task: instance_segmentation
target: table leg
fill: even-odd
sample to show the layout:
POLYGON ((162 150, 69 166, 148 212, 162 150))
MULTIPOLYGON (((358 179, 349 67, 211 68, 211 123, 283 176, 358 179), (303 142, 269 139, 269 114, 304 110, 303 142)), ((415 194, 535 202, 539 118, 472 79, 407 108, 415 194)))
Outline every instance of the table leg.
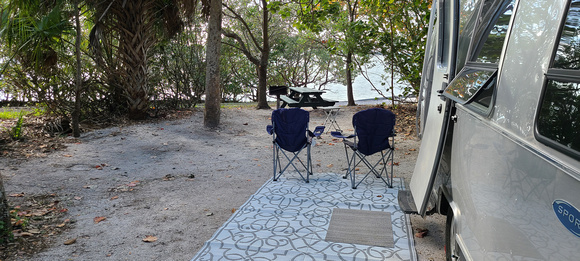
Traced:
POLYGON ((328 126, 326 133, 328 133, 332 127, 336 131, 341 131, 341 130, 337 122, 336 123, 336 118, 340 109, 341 108, 327 108, 329 109, 324 109, 324 111, 327 117, 326 118, 323 124, 323 126, 328 126))

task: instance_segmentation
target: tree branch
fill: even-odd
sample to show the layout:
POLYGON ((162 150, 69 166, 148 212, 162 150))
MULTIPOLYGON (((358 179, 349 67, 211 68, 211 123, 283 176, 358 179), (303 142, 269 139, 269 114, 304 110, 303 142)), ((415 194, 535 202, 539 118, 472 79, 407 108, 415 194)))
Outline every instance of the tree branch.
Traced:
POLYGON ((235 46, 231 44, 227 43, 224 43, 235 48, 243 52, 246 57, 255 65, 259 65, 260 62, 258 58, 257 58, 251 54, 243 40, 238 34, 231 32, 229 32, 224 29, 222 32, 223 35, 234 40, 235 41, 239 44, 239 46, 235 46))
POLYGON ((233 18, 241 22, 244 27, 248 33, 249 36, 252 41, 257 49, 261 52, 262 52, 262 50, 259 43, 256 38, 252 32, 250 27, 244 19, 236 12, 226 4, 224 2, 223 6, 229 11, 233 14, 233 18))

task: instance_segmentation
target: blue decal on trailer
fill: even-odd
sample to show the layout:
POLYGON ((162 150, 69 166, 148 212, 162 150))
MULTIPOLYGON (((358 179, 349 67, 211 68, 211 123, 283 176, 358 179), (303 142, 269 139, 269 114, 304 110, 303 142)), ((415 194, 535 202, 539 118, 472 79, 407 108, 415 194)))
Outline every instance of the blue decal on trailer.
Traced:
POLYGON ((571 204, 564 200, 558 199, 553 202, 553 208, 556 215, 562 224, 571 232, 576 236, 580 237, 580 211, 575 207, 571 204))

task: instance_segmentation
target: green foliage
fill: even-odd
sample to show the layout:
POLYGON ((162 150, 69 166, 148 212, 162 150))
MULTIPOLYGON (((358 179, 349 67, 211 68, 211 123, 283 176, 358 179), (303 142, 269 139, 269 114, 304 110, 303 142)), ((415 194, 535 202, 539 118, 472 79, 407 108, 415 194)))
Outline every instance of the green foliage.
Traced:
POLYGON ((72 26, 68 20, 64 10, 64 0, 46 2, 42 1, 10 1, 3 14, 0 34, 10 50, 10 61, 5 64, 4 71, 12 59, 16 57, 21 64, 32 69, 37 73, 48 73, 48 70, 56 65, 57 56, 56 49, 64 43, 61 40, 63 35, 72 33, 72 26))
MULTIPOLYGON (((365 63, 371 54, 382 53, 388 63, 393 65, 403 81, 410 83, 409 93, 413 93, 418 84, 423 56, 429 0, 358 0, 354 1, 334 0, 297 1, 291 2, 274 0, 267 2, 270 13, 269 26, 269 42, 272 50, 268 60, 268 85, 314 86, 321 89, 329 82, 346 82, 346 56, 353 53, 355 62, 365 63), (390 30, 391 24, 395 31, 394 35, 390 30)), ((42 1, 38 0, 17 1, 11 0, 2 8, 0 58, 0 67, 5 69, 0 82, 0 92, 22 101, 34 101, 44 105, 44 111, 36 112, 69 117, 73 107, 75 86, 74 35, 71 24, 72 2, 63 0, 42 1)), ((186 25, 175 38, 166 38, 168 34, 155 31, 147 58, 147 97, 163 103, 168 108, 179 108, 195 106, 200 102, 205 90, 205 42, 204 20, 190 17, 189 21, 177 21, 176 25, 186 25)), ((89 48, 89 30, 98 24, 112 25, 115 19, 105 15, 99 24, 98 13, 108 8, 109 2, 87 1, 82 10, 81 51, 82 66, 81 119, 106 120, 128 112, 128 95, 125 84, 127 72, 123 67, 122 60, 128 58, 120 55, 121 43, 118 32, 107 26, 101 33, 110 32, 109 37, 94 38, 109 47, 101 49, 101 57, 96 58, 96 51, 89 48)), ((258 82, 256 66, 228 39, 224 38, 220 73, 223 100, 237 101, 244 97, 256 99, 258 82)), ((232 14, 225 18, 224 28, 236 32, 254 46, 247 49, 258 58, 262 44, 262 11, 260 5, 248 0, 229 2, 246 22, 235 22, 232 14)), ((16 119, 21 115, 0 112, 0 118, 16 119)), ((351 64, 348 68, 356 78, 358 67, 351 64)), ((22 134, 22 128, 7 130, 18 136, 22 134)), ((170 25, 160 20, 154 25, 170 25)), ((163 9, 155 18, 162 18, 163 9)), ((161 0, 162 4, 176 1, 161 0)), ((117 9, 111 7, 108 14, 117 9)), ((152 104, 157 109, 159 104, 152 104)))
POLYGON ((173 38, 160 43, 155 47, 151 66, 150 85, 153 86, 152 94, 155 108, 173 109, 188 108, 193 107, 201 101, 201 97, 205 92, 205 50, 203 46, 203 42, 204 38, 199 27, 192 26, 187 28, 180 34, 173 38))
POLYGON ((16 208, 10 211, 10 216, 14 221, 15 226, 19 227, 20 229, 25 230, 28 226, 30 221, 29 218, 22 216, 18 214, 19 210, 19 207, 14 207, 16 208))
POLYGON ((44 109, 43 109, 39 107, 26 107, 28 108, 15 109, 11 109, 7 108, 0 111, 0 119, 8 120, 15 119, 22 117, 22 115, 30 115, 36 117, 43 115, 45 113, 44 109))
POLYGON ((370 14, 372 27, 377 30, 377 46, 383 55, 388 68, 394 65, 394 70, 400 77, 400 81, 410 84, 403 91, 403 95, 415 95, 419 92, 423 60, 424 57, 430 10, 431 4, 431 0, 408 0, 394 1, 372 0, 365 0, 365 3, 370 6, 370 14))
POLYGON ((270 60, 271 75, 269 75, 269 85, 282 85, 304 87, 313 87, 320 89, 330 83, 334 83, 344 81, 344 74, 343 72, 344 64, 340 56, 332 55, 328 48, 323 44, 312 34, 308 32, 299 32, 295 35, 291 35, 279 40, 273 44, 270 60))
POLYGON ((9 133, 10 137, 14 140, 22 140, 23 138, 23 129, 24 115, 21 114, 18 119, 15 125, 15 126, 12 127, 9 133))
POLYGON ((14 238, 12 231, 12 225, 10 224, 4 224, 6 223, 2 220, 0 220, 0 245, 1 245, 5 244, 13 240, 14 238))
POLYGON ((11 119, 15 119, 21 116, 22 115, 22 111, 20 110, 14 111, 16 110, 2 110, 4 111, 0 111, 0 119, 8 120, 11 119))
POLYGON ((255 65, 250 62, 243 54, 237 51, 237 49, 227 45, 222 45, 222 52, 220 64, 221 69, 220 74, 220 78, 222 82, 222 101, 228 101, 235 102, 240 100, 244 94, 249 94, 252 101, 256 101, 257 97, 255 95, 258 84, 258 80, 256 76, 256 70, 255 65))
POLYGON ((345 2, 341 1, 324 0, 314 1, 299 0, 298 18, 294 25, 300 30, 308 30, 317 33, 319 33, 325 30, 328 22, 336 22, 338 18, 343 17, 344 13, 341 6, 345 2))

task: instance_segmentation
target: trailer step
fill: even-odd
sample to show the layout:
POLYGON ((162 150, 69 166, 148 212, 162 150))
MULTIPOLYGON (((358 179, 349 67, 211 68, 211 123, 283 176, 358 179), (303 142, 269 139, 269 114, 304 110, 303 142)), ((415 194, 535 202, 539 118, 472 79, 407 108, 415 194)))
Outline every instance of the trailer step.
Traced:
POLYGON ((398 199, 399 205, 403 212, 407 214, 416 214, 418 213, 417 208, 414 202, 414 200, 411 191, 402 190, 398 190, 398 199))

